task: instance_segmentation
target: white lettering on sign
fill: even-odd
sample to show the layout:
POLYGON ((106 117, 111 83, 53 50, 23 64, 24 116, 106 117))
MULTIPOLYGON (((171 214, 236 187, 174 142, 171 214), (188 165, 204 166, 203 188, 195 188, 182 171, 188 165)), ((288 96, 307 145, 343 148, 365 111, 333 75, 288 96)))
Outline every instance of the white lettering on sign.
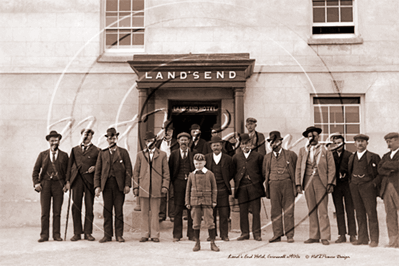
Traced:
POLYGON ((186 79, 187 77, 187 72, 180 72, 180 79, 186 79))
POLYGON ((211 72, 210 71, 206 71, 205 73, 204 71, 204 79, 212 79, 211 74, 211 72))
POLYGON ((200 78, 199 73, 200 72, 196 71, 194 72, 193 73, 193 78, 196 80, 200 78))
POLYGON ((145 78, 148 79, 152 79, 152 76, 150 76, 149 77, 148 72, 145 73, 145 78))
MULTIPOLYGON (((207 71, 202 72, 198 71, 194 71, 192 74, 191 71, 182 71, 178 72, 172 71, 164 72, 160 71, 155 74, 156 75, 155 79, 158 80, 171 79, 175 79, 177 74, 178 76, 179 74, 179 79, 184 80, 188 79, 191 74, 192 79, 194 80, 205 79, 203 80, 224 79, 234 79, 238 76, 237 75, 236 71, 215 71, 217 72, 207 71)), ((145 72, 145 79, 152 80, 153 78, 152 72, 145 72)))
POLYGON ((229 77, 230 79, 234 79, 236 76, 236 72, 234 71, 229 71, 229 77))
POLYGON ((220 78, 222 78, 223 80, 224 76, 224 72, 222 72, 218 71, 217 74, 217 79, 220 78))
POLYGON ((170 73, 172 72, 168 72, 168 79, 175 79, 175 72, 170 73))
POLYGON ((162 73, 160 72, 158 72, 156 78, 157 79, 163 79, 162 73))

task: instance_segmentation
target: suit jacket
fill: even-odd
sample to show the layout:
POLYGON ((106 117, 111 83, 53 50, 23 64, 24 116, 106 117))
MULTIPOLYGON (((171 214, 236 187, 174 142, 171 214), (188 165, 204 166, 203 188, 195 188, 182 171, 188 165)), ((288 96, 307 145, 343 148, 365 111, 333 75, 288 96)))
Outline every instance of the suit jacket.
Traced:
POLYGON ((210 150, 209 143, 203 139, 201 138, 200 138, 197 144, 198 145, 194 145, 194 143, 191 138, 188 146, 193 153, 194 154, 201 153, 204 155, 206 155, 210 150))
POLYGON ((116 180, 120 191, 123 191, 125 186, 131 187, 132 170, 132 166, 129 154, 127 150, 123 148, 117 146, 114 156, 113 162, 110 162, 110 153, 109 148, 104 149, 100 151, 97 160, 95 169, 94 184, 94 188, 100 187, 103 192, 111 167, 112 163, 114 171, 116 180))
POLYGON ((255 133, 252 139, 252 141, 254 143, 256 143, 255 146, 254 150, 261 154, 261 155, 265 155, 266 153, 265 141, 265 137, 262 133, 255 131, 255 133), (255 138, 257 139, 253 140, 255 138))
POLYGON ((393 159, 390 158, 390 156, 391 152, 386 153, 379 162, 378 167, 379 178, 381 179, 380 197, 383 198, 384 193, 387 185, 390 182, 394 185, 398 195, 399 193, 399 152, 397 151, 393 157, 393 159))
MULTIPOLYGON (((234 171, 233 166, 232 159, 229 155, 222 153, 220 162, 222 173, 222 177, 230 195, 232 194, 232 190, 231 188, 230 181, 233 177, 234 171)), ((211 169, 211 167, 213 160, 213 153, 208 153, 210 154, 205 155, 207 169, 211 169)))
POLYGON ((233 158, 234 171, 235 191, 235 198, 239 197, 238 196, 238 191, 240 184, 240 182, 244 177, 246 173, 250 176, 251 182, 256 190, 256 195, 251 196, 258 197, 265 197, 265 192, 263 184, 266 179, 262 173, 263 165, 263 161, 264 157, 259 153, 255 151, 251 150, 250 154, 246 160, 243 152, 234 155, 233 158))
MULTIPOLYGON (((295 176, 295 171, 297 159, 297 157, 296 153, 292 151, 286 150, 282 148, 281 154, 278 156, 283 156, 284 159, 285 157, 286 163, 286 167, 288 170, 291 179, 293 183, 293 192, 295 198, 297 195, 295 176)), ((271 164, 272 156, 276 156, 271 152, 264 156, 263 171, 264 174, 265 172, 265 178, 266 196, 269 200, 270 198, 270 191, 269 184, 270 178, 271 164)))
POLYGON ((346 150, 343 150, 339 158, 338 155, 335 151, 333 152, 332 152, 334 159, 335 163, 336 175, 335 173, 336 179, 336 184, 340 184, 339 183, 348 181, 349 179, 348 167, 349 159, 352 153, 346 150), (343 178, 340 178, 340 174, 342 174, 343 178))
MULTIPOLYGON (((381 178, 378 175, 378 167, 380 160, 381 160, 379 155, 371 152, 367 150, 365 154, 367 157, 368 168, 367 171, 372 174, 372 182, 377 189, 377 195, 379 195, 379 187, 381 182, 381 178)), ((354 158, 357 156, 355 151, 349 158, 349 171, 348 169, 349 175, 349 181, 351 182, 352 178, 353 166, 353 161, 358 158, 354 158)))
MULTIPOLYGON (((170 177, 172 183, 174 182, 179 172, 180 166, 180 149, 176 150, 174 150, 171 154, 168 163, 169 163, 170 177)), ((194 171, 195 167, 194 168, 193 156, 194 154, 188 148, 188 155, 190 166, 189 172, 190 170, 190 172, 194 171)))
POLYGON ((86 173, 90 167, 96 165, 97 159, 99 152, 99 148, 92 144, 84 153, 82 150, 82 146, 80 145, 76 146, 72 148, 68 164, 66 179, 72 185, 79 172, 79 174, 90 184, 94 184, 94 172, 90 173, 86 173))
MULTIPOLYGON (((33 185, 34 186, 37 184, 41 183, 49 167, 52 167, 52 163, 50 159, 50 149, 46 149, 48 150, 43 151, 39 154, 35 164, 34 167, 32 175, 33 185)), ((58 176, 63 185, 65 184, 66 175, 67 171, 68 163, 68 155, 67 153, 60 150, 58 150, 58 153, 57 158, 55 163, 56 169, 58 173, 58 176)))
POLYGON ((166 153, 155 148, 153 159, 151 163, 151 168, 150 170, 149 154, 147 149, 138 153, 137 155, 133 173, 134 184, 133 185, 133 189, 139 188, 139 197, 144 197, 148 198, 150 192, 152 197, 162 197, 162 192, 161 194, 162 187, 169 188, 170 175, 169 170, 168 162, 166 153), (151 192, 150 189, 150 183, 151 185, 151 192))
POLYGON ((212 206, 213 202, 215 205, 217 202, 217 186, 214 174, 210 171, 207 171, 203 178, 205 178, 204 186, 197 186, 200 184, 196 182, 196 177, 193 171, 190 173, 188 179, 185 196, 185 205, 196 206, 204 205, 207 206, 212 206))
MULTIPOLYGON (((331 151, 328 151, 324 145, 318 144, 315 151, 314 156, 314 160, 316 163, 317 168, 319 177, 322 183, 326 188, 328 184, 336 185, 335 172, 336 172, 334 159, 331 151)), ((299 154, 296 166, 296 185, 300 185, 302 189, 304 189, 303 185, 304 183, 304 179, 308 154, 308 148, 302 147, 299 152, 299 154)))

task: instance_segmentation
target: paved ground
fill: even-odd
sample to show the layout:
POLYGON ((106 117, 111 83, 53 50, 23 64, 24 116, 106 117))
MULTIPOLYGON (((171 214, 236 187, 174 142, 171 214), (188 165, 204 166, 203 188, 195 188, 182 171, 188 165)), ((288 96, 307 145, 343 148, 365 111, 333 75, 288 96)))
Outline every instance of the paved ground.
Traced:
MULTIPOLYGON (((333 243, 337 236, 336 222, 333 216, 333 206, 330 198, 329 209, 332 232, 332 238, 331 245, 327 246, 320 244, 306 244, 302 242, 308 238, 308 218, 295 229, 295 243, 291 244, 287 243, 285 237, 281 243, 269 244, 268 240, 272 235, 270 223, 263 210, 262 215, 264 228, 262 234, 263 241, 250 240, 239 242, 234 240, 239 235, 237 219, 238 213, 232 213, 232 229, 229 235, 232 241, 224 242, 218 239, 217 244, 220 248, 221 252, 212 252, 206 239, 208 233, 205 229, 201 231, 202 247, 200 252, 191 252, 195 242, 184 239, 177 243, 172 243, 172 222, 164 221, 161 225, 161 243, 148 242, 139 244, 140 232, 135 225, 130 224, 130 230, 124 233, 125 243, 111 242, 101 244, 96 241, 92 242, 83 240, 76 242, 67 241, 59 242, 50 241, 43 243, 38 243, 40 228, 36 226, 27 226, 15 228, 11 226, 0 229, 0 265, 147 265, 205 265, 265 265, 271 263, 278 265, 292 263, 308 265, 375 265, 379 264, 387 266, 392 265, 399 265, 399 250, 384 247, 388 242, 383 202, 378 199, 378 211, 380 227, 380 246, 374 249, 367 246, 354 246, 349 243, 339 244, 333 243)), ((306 214, 305 199, 300 197, 296 205, 295 218, 297 224, 306 214)), ((103 235, 102 230, 102 219, 96 217, 95 224, 94 236, 98 241, 103 235)), ((135 222, 137 213, 132 212, 132 219, 125 222, 135 222)), ((68 240, 72 235, 72 222, 69 226, 68 240)), ((265 206, 268 213, 270 209, 268 201, 265 199, 265 206)), ((41 219, 39 214, 33 219, 41 219)), ((62 231, 66 228, 62 225, 62 231)))

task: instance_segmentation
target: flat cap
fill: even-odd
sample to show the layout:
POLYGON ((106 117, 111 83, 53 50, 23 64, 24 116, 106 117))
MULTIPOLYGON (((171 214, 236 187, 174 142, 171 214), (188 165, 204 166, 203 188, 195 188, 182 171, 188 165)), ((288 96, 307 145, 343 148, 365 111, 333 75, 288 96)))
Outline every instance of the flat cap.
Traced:
POLYGON ((200 126, 197 124, 192 124, 190 130, 196 130, 196 129, 200 130, 200 126))
POLYGON ((399 138, 399 133, 395 132, 390 132, 392 133, 389 133, 386 135, 384 137, 385 140, 393 138, 399 138))
POLYGON ((354 141, 356 141, 358 139, 366 140, 367 142, 369 140, 369 136, 368 136, 364 134, 359 134, 353 137, 354 141))
POLYGON ((182 132, 177 135, 177 139, 180 139, 182 137, 187 137, 189 140, 191 138, 190 134, 189 134, 185 132, 182 132))
POLYGON ((254 118, 250 117, 246 119, 246 123, 257 123, 257 120, 254 118))

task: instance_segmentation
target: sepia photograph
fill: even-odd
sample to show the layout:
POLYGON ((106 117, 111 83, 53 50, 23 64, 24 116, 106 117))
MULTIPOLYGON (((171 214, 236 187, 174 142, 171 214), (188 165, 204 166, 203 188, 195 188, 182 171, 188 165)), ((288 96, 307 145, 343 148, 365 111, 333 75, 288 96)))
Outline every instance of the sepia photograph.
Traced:
POLYGON ((4 135, 0 143, 0 265, 210 265, 399 265, 399 0, 79 0, 0 0, 0 127, 4 135))

